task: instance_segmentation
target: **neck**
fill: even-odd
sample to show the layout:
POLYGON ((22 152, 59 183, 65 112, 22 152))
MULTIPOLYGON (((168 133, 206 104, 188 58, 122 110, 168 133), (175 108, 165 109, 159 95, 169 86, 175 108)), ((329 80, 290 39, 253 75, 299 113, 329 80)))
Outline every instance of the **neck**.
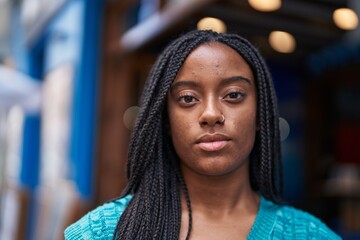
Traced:
POLYGON ((227 215, 233 212, 244 211, 246 212, 251 211, 257 211, 259 201, 259 197, 257 193, 253 191, 250 185, 248 165, 244 164, 245 165, 233 172, 225 175, 217 176, 207 176, 198 174, 191 171, 183 171, 185 181, 187 185, 191 202, 191 207, 194 212, 201 212, 207 214, 221 216, 227 215))

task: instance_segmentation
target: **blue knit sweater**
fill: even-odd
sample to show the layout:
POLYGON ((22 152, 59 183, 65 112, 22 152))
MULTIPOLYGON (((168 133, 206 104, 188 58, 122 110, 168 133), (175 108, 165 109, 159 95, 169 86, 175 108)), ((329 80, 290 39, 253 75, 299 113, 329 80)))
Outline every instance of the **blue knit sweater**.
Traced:
MULTIPOLYGON (((269 239, 296 239, 300 240, 307 239, 317 240, 321 239, 325 240, 341 239, 337 235, 330 230, 325 224, 315 217, 307 213, 288 206, 277 205, 261 197, 259 210, 254 224, 247 238, 248 240, 269 239)), ((65 231, 65 239, 69 240, 90 239, 112 239, 118 220, 124 210, 131 199, 131 195, 105 204, 88 213, 78 221, 70 226, 65 231)))

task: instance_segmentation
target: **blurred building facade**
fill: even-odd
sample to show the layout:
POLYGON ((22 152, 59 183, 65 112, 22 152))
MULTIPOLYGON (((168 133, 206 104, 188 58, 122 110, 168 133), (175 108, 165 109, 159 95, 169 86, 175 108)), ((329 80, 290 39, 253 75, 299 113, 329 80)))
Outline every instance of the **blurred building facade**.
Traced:
POLYGON ((0 78, 0 239, 61 239, 64 228, 95 206, 120 195, 126 183, 126 170, 127 147, 141 92, 148 73, 158 54, 170 40, 183 32, 198 28, 197 23, 205 17, 220 19, 228 32, 236 32, 246 37, 257 45, 269 64, 277 92, 280 106, 285 185, 285 200, 318 216, 345 239, 355 239, 360 236, 360 99, 360 51, 359 26, 353 30, 342 30, 336 27, 331 17, 334 10, 347 6, 359 14, 360 5, 354 1, 317 1, 295 0, 283 1, 279 9, 266 13, 255 9, 246 1, 186 0, 40 0, 4 1, 0 3, 0 57, 1 61, 0 78), (291 33, 296 41, 296 48, 288 53, 276 51, 268 39, 273 30, 291 33))
POLYGON ((3 65, 1 67, 1 97, 3 149, 1 163, 1 222, 0 239, 61 239, 64 228, 72 220, 68 217, 76 211, 84 212, 77 207, 73 208, 78 201, 83 208, 92 201, 94 180, 93 171, 95 151, 97 85, 99 80, 99 61, 101 41, 101 22, 104 3, 100 1, 65 1, 61 0, 45 1, 23 1, 1 1, 1 8, 5 9, 8 16, 6 50, 2 52, 3 65))

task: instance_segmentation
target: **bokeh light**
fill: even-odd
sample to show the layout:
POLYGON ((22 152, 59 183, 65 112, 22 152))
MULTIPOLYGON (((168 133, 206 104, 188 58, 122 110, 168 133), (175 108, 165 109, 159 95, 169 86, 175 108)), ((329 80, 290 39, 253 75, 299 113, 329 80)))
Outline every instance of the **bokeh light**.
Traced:
POLYGON ((221 20, 216 18, 210 17, 206 17, 199 20, 199 22, 197 24, 197 29, 200 30, 212 30, 216 32, 223 33, 227 31, 226 24, 221 20))
POLYGON ((281 6, 281 0, 250 0, 248 1, 250 5, 250 6, 259 11, 267 12, 274 11, 278 10, 281 6))
POLYGON ((123 119, 124 125, 125 125, 127 129, 132 130, 134 127, 135 122, 137 115, 139 111, 139 107, 137 106, 131 106, 124 112, 123 119))
POLYGON ((290 131, 290 126, 288 122, 283 118, 280 117, 279 120, 280 136, 280 140, 283 141, 287 139, 289 135, 290 131))
POLYGON ((356 13, 351 9, 347 8, 338 8, 340 9, 336 9, 333 14, 333 20, 337 26, 341 29, 346 30, 352 30, 358 27, 358 17, 356 13))
POLYGON ((274 31, 270 33, 269 38, 269 43, 274 50, 283 53, 291 53, 295 51, 296 45, 296 41, 295 39, 290 33, 282 31, 274 31))

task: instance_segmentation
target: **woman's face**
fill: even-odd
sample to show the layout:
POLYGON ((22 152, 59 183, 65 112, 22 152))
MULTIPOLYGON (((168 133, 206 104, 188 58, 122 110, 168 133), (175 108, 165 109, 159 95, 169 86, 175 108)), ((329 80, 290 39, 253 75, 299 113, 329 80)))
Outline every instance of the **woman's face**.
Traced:
POLYGON ((214 42, 201 45, 189 55, 173 83, 167 98, 167 108, 169 116, 170 133, 175 150, 180 159, 181 170, 204 175, 219 176, 231 173, 240 169, 246 169, 240 166, 248 165, 249 156, 254 144, 256 129, 256 88, 252 71, 246 62, 236 51, 224 44, 214 42))

